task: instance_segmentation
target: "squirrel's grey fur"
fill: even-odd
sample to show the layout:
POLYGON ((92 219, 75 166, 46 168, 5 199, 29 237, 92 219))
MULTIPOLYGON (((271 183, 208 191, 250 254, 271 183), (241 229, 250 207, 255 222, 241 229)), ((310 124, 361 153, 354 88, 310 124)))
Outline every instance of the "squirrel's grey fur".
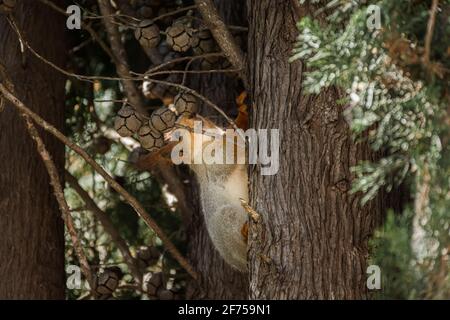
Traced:
POLYGON ((236 165, 216 164, 212 165, 200 164, 189 165, 195 173, 200 187, 200 191, 201 205, 209 235, 215 247, 223 258, 228 264, 242 272, 247 272, 247 244, 242 231, 244 225, 247 221, 247 214, 241 204, 240 199, 248 201, 248 195, 247 174, 245 165, 241 164, 236 165))

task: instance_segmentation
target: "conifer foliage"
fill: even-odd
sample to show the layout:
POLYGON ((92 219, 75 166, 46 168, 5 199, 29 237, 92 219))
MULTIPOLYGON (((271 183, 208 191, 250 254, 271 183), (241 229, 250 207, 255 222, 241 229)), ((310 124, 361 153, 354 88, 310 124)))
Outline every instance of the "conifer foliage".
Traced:
POLYGON ((305 87, 309 94, 316 94, 326 87, 335 86, 345 89, 346 95, 342 101, 349 124, 357 139, 368 141, 373 149, 383 155, 377 162, 363 162, 354 168, 355 179, 352 191, 364 193, 362 205, 371 200, 383 189, 390 191, 403 183, 407 185, 411 193, 411 201, 405 204, 405 212, 396 212, 389 215, 373 241, 372 263, 379 266, 382 274, 382 285, 379 295, 384 298, 445 298, 450 296, 449 258, 450 242, 450 179, 449 141, 450 63, 450 0, 349 1, 341 0, 328 2, 308 1, 317 8, 317 16, 326 16, 327 24, 310 17, 302 18, 298 24, 300 34, 291 60, 301 59, 306 62, 307 68, 305 87))

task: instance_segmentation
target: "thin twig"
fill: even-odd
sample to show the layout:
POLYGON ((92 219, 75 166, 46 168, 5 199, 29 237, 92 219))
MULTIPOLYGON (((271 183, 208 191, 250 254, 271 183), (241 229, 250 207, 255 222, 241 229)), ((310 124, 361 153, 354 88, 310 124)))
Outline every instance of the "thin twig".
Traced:
MULTIPOLYGON (((240 71, 237 69, 211 69, 209 70, 172 70, 160 71, 148 74, 149 77, 160 75, 175 74, 185 74, 183 75, 192 74, 201 74, 222 73, 235 73, 240 71)), ((192 60, 188 62, 188 65, 190 65, 192 61, 192 60)))
MULTIPOLYGON (((127 61, 127 57, 125 51, 118 28, 113 23, 113 18, 104 17, 103 21, 108 35, 112 51, 116 59, 116 66, 117 72, 120 77, 128 77, 130 74, 130 69, 127 61)), ((148 115, 140 93, 137 89, 133 81, 129 80, 123 80, 122 82, 125 93, 130 101, 135 107, 138 112, 144 115, 148 115)), ((109 16, 115 14, 109 0, 98 0, 99 7, 101 12, 104 16, 109 16)))
POLYGON ((187 61, 192 61, 197 60, 202 58, 215 57, 223 57, 223 53, 209 53, 205 54, 196 56, 190 56, 175 58, 164 63, 155 66, 149 69, 144 75, 150 74, 164 68, 177 63, 187 61))
POLYGON ((138 283, 141 283, 142 279, 142 275, 135 259, 132 255, 126 242, 120 235, 109 217, 104 211, 99 208, 95 202, 83 188, 79 184, 77 179, 73 176, 66 170, 65 173, 65 180, 73 190, 74 189, 86 205, 86 208, 94 214, 100 222, 104 229, 110 236, 113 242, 114 242, 121 253, 133 276, 138 283))
POLYGON ((195 5, 190 5, 192 6, 188 6, 169 12, 168 12, 164 14, 158 16, 152 19, 154 21, 160 20, 173 15, 177 15, 176 14, 191 10, 195 9, 198 7, 195 5))
MULTIPOLYGON (((156 66, 150 69, 144 74, 129 71, 129 75, 130 74, 136 75, 136 77, 128 76, 111 77, 107 76, 91 76, 78 74, 70 72, 58 66, 41 55, 33 48, 25 38, 20 30, 14 20, 8 20, 10 25, 17 35, 21 43, 31 51, 37 58, 57 71, 69 77, 77 79, 81 81, 86 81, 92 83, 97 80, 122 81, 143 81, 148 80, 148 74, 154 72, 172 64, 188 60, 194 60, 206 57, 223 56, 223 53, 212 53, 191 57, 183 57, 177 58, 156 66)), ((129 101, 129 104, 135 107, 137 106, 129 101)))
POLYGON ((94 279, 92 271, 82 247, 81 243, 78 237, 70 211, 70 209, 64 197, 64 191, 61 184, 57 168, 51 157, 29 115, 24 112, 19 110, 26 123, 27 129, 32 139, 35 141, 37 150, 46 168, 49 175, 51 184, 53 188, 55 196, 62 214, 62 217, 69 233, 77 256, 81 266, 81 268, 90 286, 91 291, 95 289, 94 279))
MULTIPOLYGON (((120 18, 125 17, 132 20, 138 20, 137 18, 133 17, 130 15, 118 13, 114 12, 113 14, 109 15, 100 15, 94 12, 89 10, 85 7, 82 6, 78 1, 74 1, 75 6, 76 5, 83 10, 84 16, 83 14, 83 19, 87 19, 98 20, 102 19, 105 17, 115 17, 120 18)), ((114 2, 114 6, 115 8, 115 4, 114 2)))
POLYGON ((12 103, 20 111, 29 115, 35 123, 53 135, 71 149, 77 153, 101 175, 110 185, 117 192, 133 207, 135 211, 156 234, 161 240, 164 245, 178 263, 195 279, 197 279, 198 275, 189 262, 181 254, 169 238, 148 213, 138 200, 130 194, 117 182, 94 160, 89 156, 87 152, 69 139, 57 129, 28 108, 1 83, 0 84, 0 91, 6 99, 12 103))
MULTIPOLYGON (((145 76, 139 77, 112 77, 92 76, 88 76, 76 74, 67 71, 59 67, 50 61, 46 59, 36 52, 23 37, 20 31, 17 26, 13 20, 9 20, 12 27, 16 32, 19 38, 23 41, 25 45, 36 57, 56 70, 69 77, 73 77, 83 81, 93 82, 97 80, 126 81, 124 80, 137 81, 150 81, 163 84, 181 89, 192 94, 196 96, 203 101, 208 105, 212 107, 218 112, 231 124, 234 129, 238 130, 238 128, 232 119, 227 116, 220 108, 205 97, 194 90, 183 85, 178 84, 166 81, 151 79, 145 76)), ((182 60, 180 59, 174 59, 166 63, 167 64, 175 63, 175 60, 182 60)), ((160 65, 148 71, 152 70, 160 69, 162 65, 160 65)), ((219 55, 217 54, 205 54, 205 56, 219 55)), ((130 106, 131 105, 137 109, 137 106, 130 102, 130 106)), ((190 57, 193 59, 202 57, 200 55, 195 57, 190 57)))
POLYGON ((21 32, 16 23, 12 18, 13 17, 7 17, 7 19, 10 25, 13 30, 17 35, 21 44, 25 45, 30 51, 32 53, 39 59, 47 64, 59 72, 71 77, 74 77, 80 80, 82 79, 82 77, 78 75, 68 72, 65 70, 57 66, 57 65, 46 59, 33 49, 26 39, 24 37, 21 32))
MULTIPOLYGON (((61 211, 62 213, 62 217, 68 229, 69 233, 83 272, 90 286, 91 290, 94 290, 94 280, 90 266, 82 248, 82 245, 78 238, 77 234, 71 214, 70 209, 65 199, 63 189, 59 179, 59 175, 58 170, 43 142, 36 128, 30 118, 32 118, 27 112, 19 109, 19 114, 24 118, 27 129, 32 139, 35 141, 37 150, 45 165, 49 175, 51 184, 54 190, 54 193, 61 211)), ((4 92, 8 93, 9 97, 14 97, 14 84, 12 83, 4 65, 0 61, 0 87, 4 91, 0 96, 2 98, 8 99, 4 94, 4 92)))
MULTIPOLYGON (((91 36, 100 46, 111 59, 114 63, 115 62, 115 58, 110 49, 97 34, 93 28, 89 25, 81 21, 81 25, 91 36)), ((63 9, 58 6, 52 2, 48 0, 38 0, 42 3, 46 5, 52 9, 66 16, 70 15, 63 9)))
MULTIPOLYGON (((181 84, 184 85, 186 84, 187 76, 189 72, 189 70, 191 66, 194 61, 195 60, 191 60, 186 64, 181 84)), ((150 76, 153 74, 148 75, 150 76)))
POLYGON ((24 37, 14 20, 8 17, 8 21, 12 29, 16 33, 21 44, 28 48, 33 55, 40 60, 54 69, 63 74, 69 77, 75 78, 79 80, 88 82, 93 83, 97 80, 105 80, 118 81, 127 80, 140 81, 145 80, 145 78, 117 77, 92 76, 81 75, 70 72, 58 66, 41 55, 32 47, 24 37))

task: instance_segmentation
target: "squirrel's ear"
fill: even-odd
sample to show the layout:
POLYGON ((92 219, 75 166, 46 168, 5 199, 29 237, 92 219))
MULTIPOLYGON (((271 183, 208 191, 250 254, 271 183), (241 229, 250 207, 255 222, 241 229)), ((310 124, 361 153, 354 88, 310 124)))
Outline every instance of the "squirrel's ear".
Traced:
POLYGON ((195 118, 197 117, 188 117, 182 116, 177 120, 177 124, 188 129, 193 129, 194 127, 194 121, 198 120, 200 120, 195 118))
POLYGON ((248 111, 247 112, 248 107, 246 103, 247 94, 244 90, 236 99, 236 101, 238 109, 238 115, 235 120, 236 126, 241 129, 246 130, 247 130, 249 126, 248 111))
POLYGON ((247 93, 246 91, 242 91, 238 97, 236 98, 236 102, 237 106, 245 105, 246 103, 245 101, 247 97, 247 93))

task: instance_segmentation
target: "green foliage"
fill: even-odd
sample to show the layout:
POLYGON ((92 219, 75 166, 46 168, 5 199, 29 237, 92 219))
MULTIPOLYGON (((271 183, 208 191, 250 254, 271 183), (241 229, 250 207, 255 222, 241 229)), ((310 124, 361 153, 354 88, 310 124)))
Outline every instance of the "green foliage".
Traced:
POLYGON ((402 215, 395 214, 393 211, 389 212, 383 227, 375 235, 371 242, 371 247, 377 252, 383 253, 372 256, 371 263, 382 267, 382 292, 375 294, 375 297, 394 299, 416 299, 418 292, 423 290, 425 279, 415 272, 412 262, 414 259, 414 255, 411 249, 410 242, 412 231, 411 221, 413 217, 413 212, 408 210, 402 215), (383 272, 383 270, 389 270, 389 272, 383 272))
POLYGON ((301 59, 307 62, 305 88, 309 94, 316 94, 326 87, 335 86, 344 88, 347 94, 344 100, 346 117, 350 120, 350 126, 356 137, 362 140, 367 139, 373 149, 384 155, 378 162, 363 162, 354 168, 356 179, 353 185, 353 192, 363 191, 362 205, 374 198, 381 189, 391 190, 407 179, 414 194, 414 209, 409 209, 399 216, 389 215, 383 228, 376 236, 373 259, 381 268, 384 278, 384 285, 380 297, 387 298, 450 298, 449 256, 450 240, 449 236, 450 206, 449 118, 448 109, 450 98, 450 1, 441 1, 435 15, 435 24, 430 37, 427 31, 431 20, 430 9, 433 1, 412 1, 408 0, 390 1, 366 1, 334 0, 321 7, 315 16, 326 17, 320 20, 307 17, 298 22, 300 33, 291 60, 301 59), (374 12, 368 9, 372 4, 380 8, 381 28, 370 30, 368 20, 374 12), (422 234, 419 247, 413 240, 418 234, 422 234), (427 47, 427 36, 431 45, 427 47))

